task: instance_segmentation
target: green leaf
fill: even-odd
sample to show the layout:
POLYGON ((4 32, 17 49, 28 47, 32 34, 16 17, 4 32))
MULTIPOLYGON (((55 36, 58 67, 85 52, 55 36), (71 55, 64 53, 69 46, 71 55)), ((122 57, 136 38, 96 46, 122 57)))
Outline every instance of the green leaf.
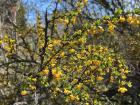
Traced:
POLYGON ((102 18, 106 19, 110 19, 110 16, 105 16, 102 18))
POLYGON ((135 8, 134 11, 135 14, 140 14, 140 9, 139 8, 135 8))
POLYGON ((101 23, 100 19, 99 21, 98 19, 95 23, 96 26, 99 26, 101 23))
POLYGON ((128 87, 132 87, 132 82, 128 81, 130 82, 127 83, 128 87))
POLYGON ((115 12, 116 17, 117 16, 121 14, 122 14, 123 10, 122 12, 122 9, 118 8, 120 9, 117 9, 115 12))

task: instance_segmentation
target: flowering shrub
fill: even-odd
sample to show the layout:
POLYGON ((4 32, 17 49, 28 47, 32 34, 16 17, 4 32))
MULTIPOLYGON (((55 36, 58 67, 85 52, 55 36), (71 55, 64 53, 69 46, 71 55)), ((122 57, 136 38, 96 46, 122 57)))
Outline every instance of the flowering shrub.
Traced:
MULTIPOLYGON (((137 41, 136 43, 133 39, 123 36, 120 37, 120 34, 125 33, 125 34, 129 33, 129 26, 131 29, 135 29, 137 35, 140 33, 138 31, 140 24, 139 16, 130 14, 125 15, 121 14, 111 17, 107 16, 91 21, 82 17, 82 11, 87 4, 88 4, 88 0, 80 0, 79 2, 75 2, 75 8, 67 12, 59 12, 54 10, 53 14, 48 19, 47 12, 45 18, 45 26, 41 21, 41 17, 38 13, 36 17, 37 18, 35 27, 28 26, 23 30, 19 28, 16 28, 16 34, 14 39, 11 35, 6 34, 0 38, 0 46, 2 53, 4 57, 0 59, 0 65, 2 69, 8 68, 7 73, 8 75, 9 71, 9 67, 13 73, 11 78, 6 79, 9 85, 10 89, 14 87, 15 91, 10 93, 14 96, 25 100, 30 104, 36 103, 57 105, 58 104, 64 104, 85 105, 101 105, 110 104, 111 98, 106 94, 112 90, 115 93, 109 93, 115 100, 114 104, 120 104, 119 99, 125 96, 128 92, 130 87, 132 87, 131 81, 129 81, 127 77, 131 71, 128 67, 127 63, 124 59, 124 55, 118 51, 118 47, 122 40, 125 42, 125 40, 129 40, 127 44, 131 45, 135 44, 139 45, 137 41)), ((126 48, 129 51, 134 54, 137 48, 138 47, 134 47, 134 49, 126 48)), ((59 0, 58 4, 62 2, 59 0)), ((127 100, 130 97, 126 97, 127 100)), ((123 45, 123 49, 125 44, 123 45)))
MULTIPOLYGON (((83 104, 97 104, 99 103, 101 98, 100 94, 103 94, 109 90, 113 88, 117 88, 118 93, 115 94, 123 94, 127 92, 127 88, 132 86, 131 85, 131 81, 127 81, 127 76, 130 71, 126 64, 121 55, 115 53, 113 50, 102 45, 95 45, 88 40, 90 40, 91 32, 90 30, 95 31, 95 34, 99 33, 103 34, 104 30, 102 27, 98 27, 94 29, 91 27, 92 28, 88 30, 84 30, 84 28, 73 33, 73 35, 69 35, 65 34, 65 35, 58 38, 48 38, 47 46, 45 52, 44 63, 41 71, 37 72, 36 73, 35 75, 31 75, 25 82, 26 85, 23 85, 22 90, 26 90, 30 96, 32 94, 35 92, 39 92, 39 95, 42 89, 45 89, 46 94, 49 99, 52 103, 56 104, 57 103, 61 103, 60 100, 64 103, 83 104)), ((38 43, 43 42, 40 36, 39 35, 39 39, 38 43)), ((113 32, 110 28, 109 31, 113 32)), ((112 25, 108 27, 114 27, 112 25)), ((42 47, 44 46, 38 46, 40 47, 38 48, 42 47)), ((39 32, 42 33, 44 32, 39 32)))

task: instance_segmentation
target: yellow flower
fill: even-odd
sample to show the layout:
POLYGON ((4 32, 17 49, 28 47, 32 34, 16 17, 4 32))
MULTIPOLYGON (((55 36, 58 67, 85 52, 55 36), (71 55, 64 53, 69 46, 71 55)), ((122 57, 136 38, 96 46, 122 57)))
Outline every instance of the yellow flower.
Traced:
POLYGON ((126 71, 124 69, 120 69, 121 73, 124 73, 126 71))
POLYGON ((73 17, 71 20, 71 21, 74 25, 76 21, 76 17, 73 17))
POLYGON ((108 29, 108 31, 112 33, 112 31, 113 33, 116 26, 114 24, 110 23, 108 29))
POLYGON ((86 75, 90 75, 90 71, 88 70, 83 73, 86 75))
POLYGON ((133 17, 133 21, 130 23, 134 25, 139 25, 140 22, 138 18, 137 17, 133 17))
POLYGON ((120 16, 119 21, 121 22, 125 22, 125 18, 122 16, 120 16))
POLYGON ((35 78, 31 78, 32 81, 36 82, 38 80, 35 78))
POLYGON ((72 92, 66 89, 64 89, 64 93, 66 94, 70 94, 72 92))
POLYGON ((77 54, 77 56, 76 54, 77 58, 81 59, 80 58, 82 57, 81 54, 77 54))
POLYGON ((56 78, 60 78, 61 74, 61 72, 59 72, 56 74, 55 75, 56 78))
POLYGON ((77 98, 73 95, 70 95, 70 99, 71 101, 75 101, 76 99, 77 98))
POLYGON ((55 63, 51 63, 51 66, 54 67, 55 65, 55 63))
POLYGON ((51 50, 53 49, 53 44, 48 44, 48 49, 51 50))
POLYGON ((55 41, 54 39, 52 43, 54 45, 52 46, 61 45, 61 40, 55 39, 55 41))
POLYGON ((78 79, 74 79, 72 82, 72 84, 74 84, 78 82, 78 79))
POLYGON ((31 90, 36 90, 36 86, 31 85, 29 86, 31 90))
POLYGON ((69 22, 69 20, 68 19, 64 19, 60 18, 59 21, 60 23, 64 24, 68 24, 69 22))
POLYGON ((87 46, 89 52, 91 53, 92 49, 92 46, 90 45, 87 46))
POLYGON ((63 23, 63 19, 61 18, 57 21, 59 21, 59 23, 63 23))
POLYGON ((64 21, 65 24, 68 24, 69 22, 68 18, 67 20, 66 18, 64 21))
POLYGON ((28 80, 31 80, 33 78, 29 77, 28 76, 28 80))
POLYGON ((85 103, 85 105, 91 105, 89 103, 85 103))
POLYGON ((8 40, 8 36, 6 34, 4 37, 5 40, 8 40))
POLYGON ((80 13, 81 13, 82 9, 81 11, 81 8, 77 8, 77 12, 80 13))
POLYGON ((65 56, 65 52, 61 52, 60 55, 60 57, 64 57, 65 56))
POLYGON ((9 52, 11 51, 11 48, 8 46, 4 46, 4 49, 9 52))
POLYGON ((46 69, 42 71, 43 76, 44 75, 48 75, 49 71, 49 70, 46 69))
POLYGON ((0 40, 0 46, 2 44, 2 40, 0 40))
POLYGON ((110 82, 113 83, 114 81, 114 77, 112 76, 110 76, 110 82))
POLYGON ((56 80, 60 80, 60 78, 62 75, 61 71, 55 72, 57 71, 52 71, 52 73, 54 77, 56 80))
POLYGON ((79 90, 82 88, 83 84, 84 83, 80 83, 75 87, 79 90))
POLYGON ((23 92, 22 90, 20 94, 23 96, 27 95, 29 93, 25 90, 23 90, 23 92))
POLYGON ((52 74, 56 74, 57 72, 57 70, 56 69, 52 69, 52 74))
POLYGON ((110 57, 108 57, 108 60, 110 61, 114 60, 110 57))
POLYGON ((136 24, 139 25, 140 25, 140 20, 136 20, 136 24))
POLYGON ((133 21, 133 20, 132 16, 128 16, 127 21, 127 22, 131 24, 133 21))
POLYGON ((122 79, 126 79, 127 78, 126 75, 122 75, 122 79))
POLYGON ((124 93, 128 91, 125 87, 121 87, 117 90, 119 91, 117 92, 124 93))
POLYGON ((123 86, 127 84, 127 83, 124 79, 122 82, 121 80, 121 85, 123 85, 123 86))
POLYGON ((69 22, 69 20, 67 19, 59 19, 59 22, 63 24, 68 24, 69 22))
POLYGON ((79 30, 74 33, 76 34, 81 34, 82 32, 82 30, 79 30))
POLYGON ((77 41, 82 44, 86 43, 86 39, 82 37, 83 38, 81 38, 77 41))
POLYGON ((97 81, 102 81, 104 78, 102 76, 98 76, 97 78, 96 76, 97 81))
POLYGON ((89 0, 83 0, 83 4, 86 5, 88 1, 89 0))
POLYGON ((94 60, 92 61, 93 65, 98 66, 101 64, 101 61, 97 60, 94 60))
POLYGON ((106 48, 104 48, 104 52, 108 51, 108 49, 106 48))
POLYGON ((75 49, 70 49, 69 51, 70 53, 74 53, 75 51, 75 49))
POLYGON ((130 71, 129 70, 125 70, 124 73, 128 74, 130 71))
POLYGON ((129 24, 134 25, 139 25, 140 23, 139 19, 138 18, 134 16, 135 17, 129 16, 128 15, 127 21, 129 24))
POLYGON ((123 65, 124 64, 119 64, 119 67, 122 67, 123 65))
POLYGON ((92 62, 93 61, 89 60, 85 62, 85 65, 88 66, 92 64, 92 62))
POLYGON ((10 43, 15 43, 15 40, 11 39, 10 38, 10 43))

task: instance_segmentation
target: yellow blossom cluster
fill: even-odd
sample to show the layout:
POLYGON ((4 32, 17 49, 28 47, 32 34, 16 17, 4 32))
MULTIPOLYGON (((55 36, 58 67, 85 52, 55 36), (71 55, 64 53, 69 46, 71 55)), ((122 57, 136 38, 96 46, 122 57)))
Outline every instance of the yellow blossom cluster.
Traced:
POLYGON ((79 97, 78 96, 70 95, 69 98, 71 101, 78 101, 79 99, 79 97))
POLYGON ((49 74, 49 70, 48 69, 44 69, 42 72, 43 75, 48 75, 49 74))
POLYGON ((127 92, 127 89, 124 87, 119 87, 118 92, 123 93, 127 92))
POLYGON ((23 90, 22 92, 21 90, 21 95, 24 96, 28 94, 29 93, 25 90, 23 90))
POLYGON ((120 16, 119 21, 120 22, 125 22, 126 19, 124 18, 126 17, 120 16))
POLYGON ((133 16, 129 15, 126 20, 127 20, 128 23, 132 25, 140 25, 140 21, 139 17, 135 16, 133 16))
POLYGON ((66 94, 70 94, 72 92, 66 89, 64 89, 64 93, 66 94))
POLYGON ((6 34, 1 38, 0 39, 0 45, 6 52, 6 56, 9 57, 15 53, 15 43, 16 41, 14 39, 10 38, 10 36, 6 34))
POLYGON ((108 30, 111 34, 112 33, 115 31, 115 27, 117 27, 112 23, 108 23, 108 30))
POLYGON ((59 80, 61 79, 62 73, 61 71, 56 71, 58 70, 54 69, 53 68, 52 73, 54 77, 54 79, 59 80))

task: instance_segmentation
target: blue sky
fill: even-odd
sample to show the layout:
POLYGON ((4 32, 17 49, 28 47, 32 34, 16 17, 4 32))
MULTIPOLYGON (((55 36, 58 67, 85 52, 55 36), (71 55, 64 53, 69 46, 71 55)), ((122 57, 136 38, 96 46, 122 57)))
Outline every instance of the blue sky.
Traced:
POLYGON ((28 22, 33 23, 35 23, 36 17, 36 11, 41 12, 39 13, 43 16, 46 10, 47 7, 48 12, 51 13, 54 8, 54 6, 53 5, 55 0, 22 0, 22 1, 25 5, 26 8, 28 8, 27 15, 28 22))

